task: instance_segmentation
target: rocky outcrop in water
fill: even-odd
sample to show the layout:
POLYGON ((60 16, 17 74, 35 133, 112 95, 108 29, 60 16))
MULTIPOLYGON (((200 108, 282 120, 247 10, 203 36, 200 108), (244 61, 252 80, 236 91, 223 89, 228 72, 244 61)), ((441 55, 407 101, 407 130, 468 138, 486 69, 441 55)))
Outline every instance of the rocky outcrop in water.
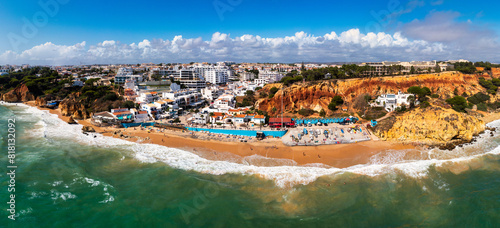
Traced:
POLYGON ((35 99, 34 95, 30 92, 28 88, 25 84, 21 84, 21 85, 14 89, 2 95, 2 100, 8 102, 24 102, 31 101, 35 100, 35 99))
POLYGON ((485 122, 473 116, 468 115, 464 113, 459 113, 451 109, 447 109, 440 107, 432 106, 424 109, 419 108, 386 121, 392 122, 392 127, 388 126, 382 121, 379 127, 374 128, 374 133, 382 139, 389 140, 393 140, 405 142, 416 142, 440 147, 444 149, 451 149, 460 144, 471 142, 475 136, 485 131, 485 122))
POLYGON ((70 117, 67 122, 69 124, 77 124, 77 122, 72 118, 74 117, 70 117))
POLYGON ((82 131, 85 132, 96 132, 94 128, 90 126, 83 126, 82 131))

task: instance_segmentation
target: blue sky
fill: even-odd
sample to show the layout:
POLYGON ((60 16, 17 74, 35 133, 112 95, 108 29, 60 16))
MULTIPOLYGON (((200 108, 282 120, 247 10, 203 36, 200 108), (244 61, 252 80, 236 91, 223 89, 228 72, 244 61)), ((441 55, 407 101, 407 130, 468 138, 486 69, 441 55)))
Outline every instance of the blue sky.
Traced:
POLYGON ((195 1, 110 1, 40 0, 50 5, 49 10, 36 0, 0 1, 0 30, 5 35, 0 37, 0 64, 13 63, 67 64, 80 63, 112 63, 190 61, 216 61, 220 60, 251 61, 280 61, 284 62, 305 61, 369 61, 460 58, 500 62, 500 57, 491 50, 498 47, 500 27, 500 15, 496 12, 500 5, 498 2, 480 3, 476 1, 426 0, 400 1, 396 0, 374 1, 335 1, 219 0, 195 1), (333 37, 327 39, 324 35, 333 33, 333 37), (247 35, 244 43, 240 38, 247 35), (26 29, 30 27, 37 31, 26 29))

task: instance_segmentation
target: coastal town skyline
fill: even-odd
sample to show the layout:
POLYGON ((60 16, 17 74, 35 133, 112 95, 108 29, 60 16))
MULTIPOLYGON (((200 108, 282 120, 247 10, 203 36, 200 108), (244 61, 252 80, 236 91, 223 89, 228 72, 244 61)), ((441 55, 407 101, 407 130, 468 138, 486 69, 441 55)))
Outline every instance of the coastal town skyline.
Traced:
POLYGON ((0 2, 0 127, 0 143, 5 150, 0 160, 5 172, 0 177, 0 198, 4 205, 0 215, 8 227, 427 227, 497 227, 500 222, 500 61, 500 15, 496 12, 500 2, 479 2, 460 0, 417 0, 289 1, 267 0, 116 1, 29 0, 0 2))
POLYGON ((471 2, 429 1, 359 1, 355 4, 322 2, 307 4, 301 4, 296 2, 230 1, 219 0, 184 3, 158 2, 147 2, 140 4, 97 3, 101 8, 92 7, 93 2, 80 3, 72 1, 50 0, 26 5, 12 2, 2 3, 1 21, 9 21, 3 27, 5 35, 0 41, 0 64, 62 65, 97 64, 127 64, 149 62, 215 62, 229 60, 240 62, 364 62, 463 59, 478 61, 500 62, 500 58, 494 51, 499 47, 498 18, 493 10, 498 3, 489 3, 491 7, 481 7, 471 2), (166 13, 161 13, 164 8, 173 9, 166 13), (131 12, 138 17, 127 17, 131 12), (84 12, 93 12, 94 18, 84 12))

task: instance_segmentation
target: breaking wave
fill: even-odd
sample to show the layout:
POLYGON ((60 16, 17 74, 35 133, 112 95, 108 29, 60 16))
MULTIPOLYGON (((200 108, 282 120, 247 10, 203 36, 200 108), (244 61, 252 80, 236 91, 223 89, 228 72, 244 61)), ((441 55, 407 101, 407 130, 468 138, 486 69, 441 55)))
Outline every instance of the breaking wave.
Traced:
MULTIPOLYGON (((171 167, 184 170, 190 170, 208 174, 219 175, 230 173, 236 173, 244 175, 256 175, 266 179, 273 180, 279 187, 289 187, 300 184, 307 185, 322 176, 349 173, 371 176, 377 176, 389 173, 398 172, 416 178, 425 178, 431 166, 446 168, 460 163, 464 163, 491 154, 500 155, 500 144, 499 135, 495 132, 487 131, 477 138, 476 142, 458 147, 450 152, 436 149, 414 151, 400 150, 388 150, 372 156, 368 164, 357 165, 342 169, 317 165, 298 166, 292 161, 279 160, 267 162, 275 165, 266 167, 253 165, 269 159, 258 156, 252 156, 245 158, 245 162, 241 164, 225 161, 215 161, 206 159, 187 151, 153 144, 141 144, 110 137, 105 137, 99 134, 82 134, 81 125, 69 125, 61 120, 57 116, 30 106, 23 105, 25 109, 20 111, 35 116, 38 121, 28 137, 43 137, 56 140, 61 139, 72 140, 80 144, 120 150, 129 150, 136 159, 142 162, 149 163, 163 162, 171 167)), ((488 124, 489 127, 500 127, 500 120, 488 124)))

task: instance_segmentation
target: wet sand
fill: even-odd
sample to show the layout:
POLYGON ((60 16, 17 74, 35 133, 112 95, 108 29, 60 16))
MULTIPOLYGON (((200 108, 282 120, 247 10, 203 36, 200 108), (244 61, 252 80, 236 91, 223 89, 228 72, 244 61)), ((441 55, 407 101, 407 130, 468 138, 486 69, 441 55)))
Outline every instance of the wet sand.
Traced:
MULTIPOLYGON (((107 136, 114 137, 113 132, 120 129, 124 135, 144 138, 149 137, 149 140, 145 140, 139 143, 151 143, 179 149, 187 150, 207 159, 214 160, 221 160, 242 163, 248 162, 248 160, 259 160, 250 163, 256 165, 264 165, 269 166, 286 164, 287 165, 293 164, 292 160, 298 165, 303 165, 312 164, 319 165, 323 164, 329 166, 339 168, 344 168, 360 164, 365 164, 370 161, 370 157, 376 154, 390 149, 394 150, 415 149, 414 146, 382 141, 372 141, 350 144, 344 144, 317 146, 297 146, 293 147, 285 146, 280 139, 267 139, 263 141, 247 143, 239 142, 223 142, 215 140, 203 140, 195 139, 188 131, 184 132, 165 130, 165 132, 152 132, 150 133, 146 130, 140 130, 139 126, 135 130, 132 128, 102 128, 91 125, 89 118, 86 120, 75 120, 80 124, 86 126, 92 126, 97 132, 107 136), (266 158, 272 158, 277 161, 270 161, 267 159, 256 159, 251 155, 259 155, 266 158)), ((48 110, 50 113, 58 115, 60 119, 66 122, 70 118, 61 115, 60 109, 48 109, 36 107, 43 110, 48 110)), ((137 138, 124 139, 127 140, 137 142, 137 138)), ((34 106, 34 102, 27 102, 28 105, 34 106)))

